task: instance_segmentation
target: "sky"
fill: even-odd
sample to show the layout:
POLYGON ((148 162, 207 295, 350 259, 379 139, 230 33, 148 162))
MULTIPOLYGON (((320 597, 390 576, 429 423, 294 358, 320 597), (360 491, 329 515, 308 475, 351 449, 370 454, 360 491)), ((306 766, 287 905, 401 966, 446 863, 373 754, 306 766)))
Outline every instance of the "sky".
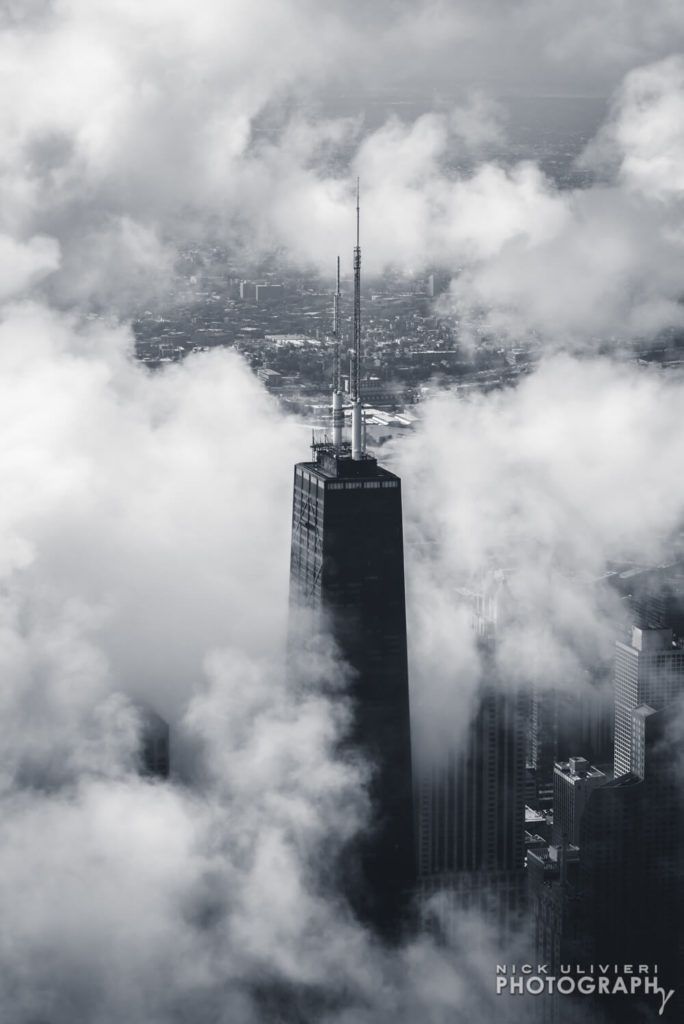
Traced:
POLYGON ((586 686, 589 666, 609 657, 616 610, 575 583, 600 573, 608 558, 661 559, 682 523, 681 379, 624 360, 632 345, 682 323, 680 281, 684 279, 684 18, 677 2, 568 2, 351 3, 91 0, 6 0, 0 15, 0 615, 4 729, 0 738, 1 1016, 18 1024, 244 1022, 299 1019, 329 1022, 448 1021, 520 1014, 493 1000, 493 936, 482 921, 466 921, 451 947, 439 948, 424 935, 387 950, 353 920, 328 870, 335 851, 367 821, 366 767, 335 756, 349 713, 343 697, 344 669, 326 637, 303 638, 295 676, 284 673, 292 464, 308 452, 306 427, 283 414, 235 353, 214 350, 150 377, 133 359, 132 309, 168 288, 179 243, 218 235, 232 252, 280 246, 294 263, 324 269, 349 242, 353 180, 363 178, 364 267, 443 265, 453 276, 443 315, 464 320, 484 308, 490 329, 508 345, 534 336, 541 344, 540 366, 514 390, 463 400, 448 392, 425 404, 420 430, 391 455, 404 480, 412 697, 421 735, 449 742, 461 726, 480 668, 455 590, 465 574, 482 573, 516 550, 516 596, 526 614, 501 636, 501 661, 553 686, 586 686), (509 94, 605 98, 606 117, 579 160, 591 172, 586 187, 560 190, 534 161, 500 160, 508 145, 500 98, 509 94), (149 702, 171 723, 177 779, 164 786, 136 775, 137 701, 149 702), (368 127, 360 114, 337 118, 325 96, 396 96, 421 94, 425 113, 368 127), (279 118, 279 135, 265 142, 253 128, 265 114, 279 118), (454 170, 454 152, 471 168, 454 170))

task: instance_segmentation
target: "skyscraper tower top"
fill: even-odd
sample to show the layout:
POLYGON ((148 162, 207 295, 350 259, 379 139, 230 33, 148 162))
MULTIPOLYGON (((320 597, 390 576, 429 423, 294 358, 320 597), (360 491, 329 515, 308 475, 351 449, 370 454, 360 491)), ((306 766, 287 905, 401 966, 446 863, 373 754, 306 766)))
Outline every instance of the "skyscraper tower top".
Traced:
POLYGON ((341 742, 341 755, 347 759, 352 748, 372 769, 366 792, 373 810, 369 827, 345 847, 333 868, 342 889, 358 916, 392 941, 400 936, 415 880, 413 796, 405 602, 401 480, 364 450, 360 390, 360 362, 361 356, 359 206, 357 185, 357 244, 354 251, 354 360, 352 380, 352 442, 343 442, 335 424, 336 396, 333 390, 333 440, 313 444, 312 460, 295 465, 293 494, 290 592, 300 625, 303 617, 313 632, 322 625, 330 631, 340 658, 346 667, 344 695, 350 709, 349 725, 341 742))

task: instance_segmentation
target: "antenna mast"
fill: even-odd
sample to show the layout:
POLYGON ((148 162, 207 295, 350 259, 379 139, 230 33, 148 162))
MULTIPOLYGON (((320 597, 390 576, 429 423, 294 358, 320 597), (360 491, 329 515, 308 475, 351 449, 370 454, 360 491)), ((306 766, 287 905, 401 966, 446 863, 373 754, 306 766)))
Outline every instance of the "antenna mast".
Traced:
POLYGON ((353 358, 353 378, 350 384, 350 388, 352 404, 352 459, 361 460, 363 453, 362 420, 362 411, 360 393, 361 365, 361 259, 360 236, 360 194, 359 181, 357 177, 356 204, 356 245, 353 252, 354 290, 353 326, 354 353, 353 358))
POLYGON ((353 401, 360 398, 360 370, 361 348, 361 310, 360 281, 361 265, 359 181, 357 177, 356 204, 356 245, 353 251, 354 293, 353 320, 354 368, 354 377, 351 390, 351 397, 353 401))
POLYGON ((341 296, 340 287, 340 258, 338 255, 337 261, 336 290, 333 297, 333 330, 332 332, 335 345, 333 360, 333 375, 332 384, 333 390, 341 391, 341 368, 340 364, 341 350, 340 307, 341 296))
POLYGON ((340 258, 338 255, 337 265, 336 289, 333 304, 333 327, 334 349, 333 365, 332 400, 333 444, 338 450, 342 443, 342 432, 344 417, 342 409, 342 399, 340 353, 340 258))

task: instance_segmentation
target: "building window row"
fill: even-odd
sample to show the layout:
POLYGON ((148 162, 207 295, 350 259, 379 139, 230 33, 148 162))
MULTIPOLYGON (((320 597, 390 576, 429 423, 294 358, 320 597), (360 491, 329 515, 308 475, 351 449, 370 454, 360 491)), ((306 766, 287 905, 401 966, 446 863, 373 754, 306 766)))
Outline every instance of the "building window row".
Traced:
POLYGON ((381 487, 380 482, 376 481, 345 481, 341 482, 332 482, 328 483, 328 489, 332 490, 353 489, 367 489, 381 487))

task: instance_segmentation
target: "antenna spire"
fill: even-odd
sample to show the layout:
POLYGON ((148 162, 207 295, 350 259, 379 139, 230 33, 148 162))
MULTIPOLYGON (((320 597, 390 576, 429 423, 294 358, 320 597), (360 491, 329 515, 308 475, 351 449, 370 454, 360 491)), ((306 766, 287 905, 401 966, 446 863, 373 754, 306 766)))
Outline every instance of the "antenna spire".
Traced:
POLYGON ((337 260, 337 284, 333 298, 333 337, 335 341, 335 351, 333 359, 333 390, 342 391, 341 371, 340 364, 340 354, 342 338, 342 333, 340 329, 340 301, 342 297, 340 290, 340 258, 338 255, 337 260))
POLYGON ((353 379, 350 383, 352 406, 352 457, 357 460, 362 458, 364 448, 362 434, 362 412, 360 392, 361 368, 361 259, 360 236, 360 183, 357 177, 356 200, 356 244, 353 253, 354 289, 353 329, 354 352, 353 361, 353 379))
POLYGON ((334 346, 332 392, 332 409, 333 443, 338 450, 342 443, 342 432, 344 417, 342 406, 341 370, 340 359, 340 258, 338 255, 337 260, 336 289, 333 301, 333 334, 334 346))
POLYGON ((356 202, 356 245, 353 252, 354 292, 353 326, 354 336, 354 377, 351 397, 353 401, 360 399, 361 353, 361 259, 360 236, 360 183, 357 177, 356 202))
POLYGON ((332 386, 333 390, 340 390, 340 351, 341 347, 340 328, 340 301, 341 297, 340 288, 340 258, 338 255, 337 260, 336 290, 333 296, 333 318, 332 335, 334 344, 333 357, 332 386))

